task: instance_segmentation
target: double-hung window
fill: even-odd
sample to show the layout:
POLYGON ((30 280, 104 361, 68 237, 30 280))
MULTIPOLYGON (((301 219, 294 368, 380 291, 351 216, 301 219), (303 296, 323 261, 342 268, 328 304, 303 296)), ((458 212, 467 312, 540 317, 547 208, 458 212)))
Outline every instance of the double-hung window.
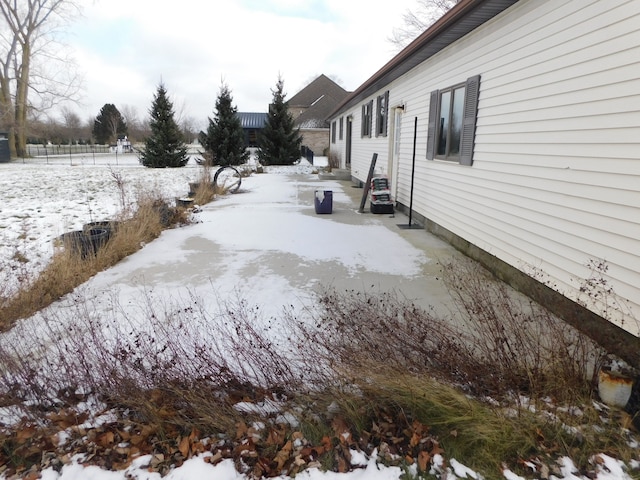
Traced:
POLYGON ((427 140, 427 160, 439 159, 453 161, 465 165, 472 165, 479 92, 480 76, 475 76, 470 78, 464 83, 431 92, 429 112, 429 120, 427 140))
POLYGON ((376 130, 376 136, 387 136, 388 110, 389 95, 389 91, 386 91, 385 93, 377 97, 377 107, 376 130))
POLYGON ((371 100, 362 106, 362 118, 361 137, 371 137, 372 131, 373 100, 371 100))

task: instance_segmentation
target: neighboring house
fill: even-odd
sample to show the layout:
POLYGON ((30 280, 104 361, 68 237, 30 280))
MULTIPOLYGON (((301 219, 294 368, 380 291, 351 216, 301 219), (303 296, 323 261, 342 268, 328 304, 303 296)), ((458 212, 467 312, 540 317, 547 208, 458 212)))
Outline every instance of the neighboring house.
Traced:
POLYGON ((344 100, 349 93, 325 75, 321 75, 287 101, 289 112, 293 115, 295 127, 299 127, 303 140, 302 144, 312 149, 316 155, 324 155, 330 144, 330 124, 327 118, 340 102, 344 100))
POLYGON ((258 146, 258 137, 259 133, 267 122, 268 114, 266 113, 244 112, 237 112, 237 114, 240 119, 244 134, 245 142, 245 147, 254 147, 258 146))
POLYGON ((332 148, 344 167, 350 163, 353 180, 365 182, 373 153, 378 153, 377 172, 388 175, 398 208, 406 210, 412 202, 414 217, 426 228, 444 238, 535 299, 548 306, 610 350, 640 365, 640 92, 640 0, 463 0, 345 99, 329 116, 341 133, 332 148))

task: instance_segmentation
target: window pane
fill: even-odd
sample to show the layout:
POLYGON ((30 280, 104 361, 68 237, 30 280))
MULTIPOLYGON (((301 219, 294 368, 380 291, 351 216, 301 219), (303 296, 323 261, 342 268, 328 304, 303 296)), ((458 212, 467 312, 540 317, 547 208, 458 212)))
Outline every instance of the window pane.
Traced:
POLYGON ((459 155, 460 149, 460 142, 464 112, 463 111, 464 107, 465 87, 461 87, 454 90, 454 94, 452 110, 451 127, 450 144, 449 155, 459 155))
POLYGON ((440 101, 440 116, 438 130, 437 155, 447 155, 447 142, 449 125, 450 115, 450 109, 451 91, 442 93, 440 101))
POLYGON ((385 132, 386 120, 387 119, 386 114, 386 95, 382 95, 378 97, 378 112, 377 133, 382 136, 385 132))

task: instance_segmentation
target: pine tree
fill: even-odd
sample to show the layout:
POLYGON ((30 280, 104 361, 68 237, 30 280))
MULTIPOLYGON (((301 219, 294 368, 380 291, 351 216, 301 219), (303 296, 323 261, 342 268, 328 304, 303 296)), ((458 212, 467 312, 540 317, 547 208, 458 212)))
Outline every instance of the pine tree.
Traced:
POLYGON ((115 144, 119 136, 123 136, 128 134, 128 129, 123 117, 114 104, 105 104, 101 109, 99 115, 96 117, 92 131, 93 136, 98 144, 115 144))
POLYGON ((270 106, 267 121, 259 139, 259 148, 257 153, 259 161, 265 165, 292 165, 300 159, 300 148, 302 141, 299 129, 294 127, 294 120, 288 109, 288 105, 285 101, 284 82, 280 76, 276 85, 276 89, 272 90, 273 100, 270 106))
POLYGON ((209 118, 207 132, 200 132, 199 141, 205 150, 207 159, 211 164, 223 165, 239 165, 247 162, 249 155, 244 143, 244 134, 241 122, 237 114, 237 109, 232 103, 232 96, 229 87, 223 83, 216 101, 214 119, 209 118))
POLYGON ((151 133, 145 143, 145 148, 140 160, 144 166, 153 168, 176 167, 183 167, 188 161, 187 149, 180 129, 174 118, 173 103, 167 98, 167 92, 162 82, 158 87, 150 112, 151 117, 150 122, 151 133))

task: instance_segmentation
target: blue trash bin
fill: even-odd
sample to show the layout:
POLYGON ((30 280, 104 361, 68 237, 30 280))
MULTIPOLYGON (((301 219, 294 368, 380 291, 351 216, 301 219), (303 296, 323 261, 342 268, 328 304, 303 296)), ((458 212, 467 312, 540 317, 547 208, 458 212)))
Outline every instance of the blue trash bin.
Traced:
POLYGON ((316 214, 332 214, 332 200, 333 192, 330 190, 315 190, 315 210, 316 214))

